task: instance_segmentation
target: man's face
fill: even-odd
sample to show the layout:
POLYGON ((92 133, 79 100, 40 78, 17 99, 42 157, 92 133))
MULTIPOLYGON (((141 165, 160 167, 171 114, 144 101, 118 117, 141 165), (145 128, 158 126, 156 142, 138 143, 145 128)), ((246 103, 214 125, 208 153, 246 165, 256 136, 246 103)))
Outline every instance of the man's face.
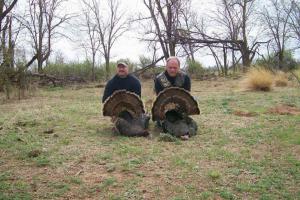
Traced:
POLYGON ((128 74, 128 67, 124 66, 123 64, 119 64, 117 67, 117 75, 121 77, 126 77, 128 74))
POLYGON ((180 69, 178 61, 176 59, 172 59, 168 61, 166 67, 167 73, 170 75, 168 76, 175 77, 179 71, 179 67, 180 69))

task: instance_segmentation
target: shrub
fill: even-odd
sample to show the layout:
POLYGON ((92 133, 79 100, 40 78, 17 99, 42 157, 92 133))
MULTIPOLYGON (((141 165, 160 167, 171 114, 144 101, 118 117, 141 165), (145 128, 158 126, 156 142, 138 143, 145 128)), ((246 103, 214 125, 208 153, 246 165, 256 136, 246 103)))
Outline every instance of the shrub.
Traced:
POLYGON ((294 69, 294 74, 298 77, 300 78, 300 66, 299 69, 295 70, 294 69))
MULTIPOLYGON (((44 69, 44 73, 51 75, 62 78, 73 76, 82 78, 86 80, 91 80, 92 78, 92 65, 87 59, 86 61, 80 62, 60 63, 49 63, 44 69)), ((105 64, 100 65, 102 66, 95 66, 95 72, 96 80, 105 80, 106 76, 105 64)), ((115 73, 116 69, 116 62, 110 62, 110 67, 109 73, 110 71, 109 77, 110 77, 115 73)))
MULTIPOLYGON (((265 59, 258 59, 255 64, 257 65, 266 67, 275 69, 279 69, 278 63, 279 65, 279 59, 277 54, 275 53, 273 53, 265 59)), ((284 55, 283 64, 283 68, 281 69, 288 70, 292 70, 297 69, 298 65, 297 61, 295 59, 291 51, 285 51, 283 55, 284 55)))
POLYGON ((272 73, 270 71, 263 68, 251 68, 247 73, 245 78, 243 81, 243 86, 247 89, 248 89, 256 91, 269 91, 272 89, 273 77, 272 73))
POLYGON ((284 87, 288 85, 288 78, 287 74, 281 71, 278 71, 275 76, 275 81, 274 79, 275 86, 282 87, 284 87))
POLYGON ((197 61, 187 60, 187 70, 191 77, 194 78, 200 78, 204 75, 205 71, 205 70, 200 62, 197 61))

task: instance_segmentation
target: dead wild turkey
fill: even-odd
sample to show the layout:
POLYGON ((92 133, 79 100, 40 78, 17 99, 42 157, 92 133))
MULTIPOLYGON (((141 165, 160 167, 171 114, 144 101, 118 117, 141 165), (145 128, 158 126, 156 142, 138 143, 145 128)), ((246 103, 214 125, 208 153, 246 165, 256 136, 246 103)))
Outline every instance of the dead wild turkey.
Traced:
POLYGON ((201 113, 198 107, 197 101, 193 98, 189 92, 181 88, 175 87, 171 87, 166 89, 159 93, 153 105, 152 110, 152 120, 157 121, 162 127, 164 132, 167 132, 173 135, 178 137, 187 135, 192 136, 196 134, 197 130, 197 124, 193 119, 188 116, 191 115, 197 115, 201 113))
POLYGON ((139 97, 139 96, 134 93, 124 90, 120 90, 115 92, 104 102, 103 109, 103 116, 109 116, 115 119, 114 123, 116 128, 121 135, 130 136, 145 136, 149 135, 147 130, 149 123, 150 117, 145 114, 143 103, 139 97))

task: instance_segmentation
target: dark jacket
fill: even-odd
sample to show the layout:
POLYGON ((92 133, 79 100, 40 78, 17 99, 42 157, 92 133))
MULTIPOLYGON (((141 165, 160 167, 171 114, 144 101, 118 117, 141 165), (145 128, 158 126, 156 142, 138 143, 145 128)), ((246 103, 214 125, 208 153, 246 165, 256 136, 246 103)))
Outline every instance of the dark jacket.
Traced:
POLYGON ((139 96, 140 98, 141 96, 141 85, 139 80, 134 76, 129 74, 124 78, 122 78, 117 75, 115 75, 112 79, 107 82, 102 99, 102 103, 117 90, 126 90, 132 92, 133 92, 139 96))
POLYGON ((166 70, 165 72, 163 72, 157 76, 156 77, 154 81, 155 83, 155 90, 156 94, 157 94, 163 90, 168 87, 179 87, 189 91, 191 90, 191 81, 188 75, 183 72, 180 71, 176 77, 170 77, 166 70))

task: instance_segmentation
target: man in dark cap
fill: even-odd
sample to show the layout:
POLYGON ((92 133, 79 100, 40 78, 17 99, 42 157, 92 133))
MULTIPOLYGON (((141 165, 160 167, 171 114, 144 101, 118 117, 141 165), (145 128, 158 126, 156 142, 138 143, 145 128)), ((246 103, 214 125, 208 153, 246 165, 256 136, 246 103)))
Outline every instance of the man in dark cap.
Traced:
MULTIPOLYGON (((150 134, 147 130, 150 118, 150 117, 143 113, 136 116, 132 115, 130 111, 133 107, 144 106, 140 98, 141 96, 141 85, 139 80, 134 76, 128 73, 128 65, 124 62, 118 62, 117 65, 116 75, 112 79, 107 82, 102 99, 102 103, 105 102, 104 106, 110 106, 106 104, 110 103, 109 99, 110 95, 112 99, 117 100, 119 105, 123 106, 123 110, 119 113, 111 118, 112 122, 116 125, 115 126, 112 131, 118 131, 121 135, 130 136, 147 136, 150 134), (123 96, 116 97, 113 93, 119 90, 125 90, 134 93, 139 96, 140 105, 131 105, 136 102, 129 102, 125 101, 126 99, 122 99, 123 96)), ((127 93, 127 95, 133 95, 128 93, 127 93)), ((113 107, 109 109, 116 109, 113 107)))
POLYGON ((136 94, 140 97, 141 97, 141 85, 139 80, 134 76, 129 74, 128 71, 128 65, 124 62, 118 62, 117 65, 116 75, 110 80, 107 83, 104 92, 102 100, 102 102, 105 102, 106 99, 112 95, 115 91, 120 90, 124 90, 132 92, 136 94))

